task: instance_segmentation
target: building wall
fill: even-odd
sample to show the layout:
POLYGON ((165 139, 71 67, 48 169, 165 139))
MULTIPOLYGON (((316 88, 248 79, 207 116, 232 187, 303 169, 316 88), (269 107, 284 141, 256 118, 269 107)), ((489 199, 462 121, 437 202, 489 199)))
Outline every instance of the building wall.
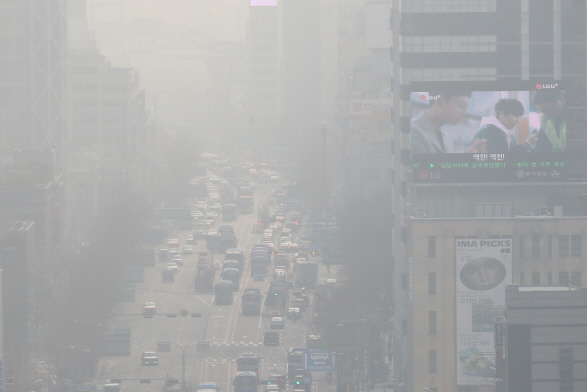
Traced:
POLYGON ((540 392, 555 391, 580 391, 587 390, 587 333, 584 326, 587 322, 587 310, 585 306, 587 299, 587 291, 572 289, 565 287, 549 287, 547 291, 540 287, 509 286, 506 291, 507 320, 506 345, 506 352, 510 353, 507 364, 508 390, 540 392))
MULTIPOLYGON (((410 267, 406 250, 412 251, 412 243, 421 239, 410 239, 409 220, 412 215, 438 218, 476 215, 475 203, 512 204, 509 215, 540 214, 540 207, 546 207, 551 215, 555 206, 562 206, 563 215, 585 215, 585 203, 578 186, 567 184, 531 189, 525 198, 515 185, 499 184, 492 187, 472 185, 452 184, 445 186, 413 187, 410 165, 410 110, 409 97, 411 81, 438 81, 514 81, 535 79, 562 80, 574 88, 570 93, 574 96, 584 93, 587 80, 587 13, 584 1, 562 0, 473 0, 462 2, 447 0, 392 0, 392 62, 391 67, 393 147, 394 226, 393 235, 395 270, 394 282, 395 320, 400 327, 394 330, 394 375, 398 388, 405 378, 403 373, 408 370, 412 381, 419 385, 408 390, 417 390, 434 386, 417 379, 423 368, 413 369, 423 358, 423 349, 414 347, 414 355, 419 354, 418 360, 410 357, 409 346, 418 340, 406 341, 401 331, 406 328, 410 301, 407 291, 402 288, 410 267)), ((572 153, 571 175, 579 182, 585 182, 585 140, 580 134, 584 127, 578 122, 577 134, 569 137, 572 153)), ((454 373, 453 369, 448 368, 449 379, 441 380, 435 375, 439 390, 454 390, 453 386, 447 384, 454 373)), ((587 112, 584 98, 579 98, 577 106, 572 108, 582 119, 587 112)), ((542 270, 540 279, 547 279, 548 271, 542 270)), ((525 274, 537 272, 528 270, 525 274)))
POLYGON ((281 91, 282 82, 281 78, 282 72, 282 50, 281 31, 282 27, 281 10, 281 5, 276 6, 260 6, 250 7, 249 16, 249 23, 247 35, 247 53, 249 81, 245 95, 245 111, 248 115, 244 131, 251 135, 253 139, 247 147, 256 150, 260 149, 262 154, 270 154, 272 143, 277 137, 281 125, 282 99, 281 91))
POLYGON ((582 287, 587 286, 585 275, 587 268, 583 261, 587 243, 587 219, 580 217, 575 218, 543 217, 519 217, 515 218, 450 219, 412 219, 408 243, 409 253, 409 270, 413 272, 403 277, 405 297, 412 298, 408 307, 410 315, 407 329, 411 355, 411 359, 408 365, 408 390, 418 391, 427 388, 436 388, 440 391, 449 390, 461 390, 456 388, 456 292, 455 239, 460 238, 513 238, 513 284, 566 285, 570 279, 573 284, 582 287), (435 373, 429 373, 429 351, 436 351, 437 369, 435 373), (429 334, 429 311, 436 311, 436 334, 429 334), (436 294, 429 294, 429 273, 436 273, 436 294), (435 237, 435 246, 433 252, 429 248, 429 237, 435 237), (575 236, 575 249, 571 250, 571 236, 575 236), (408 282, 413 282, 412 288, 408 282))
POLYGON ((7 375, 14 377, 20 384, 26 380, 29 364, 29 311, 35 307, 30 305, 34 298, 33 293, 34 287, 29 287, 35 280, 33 276, 35 263, 34 222, 15 222, 12 228, 2 236, 0 254, 0 266, 3 278, 2 287, 3 339, 3 350, 7 375))

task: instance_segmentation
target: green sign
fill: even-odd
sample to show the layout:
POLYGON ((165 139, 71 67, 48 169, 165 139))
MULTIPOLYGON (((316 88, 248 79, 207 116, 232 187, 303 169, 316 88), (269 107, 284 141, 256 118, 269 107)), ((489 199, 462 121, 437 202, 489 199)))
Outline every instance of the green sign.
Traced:
POLYGON ((323 264, 330 265, 334 265, 341 264, 341 259, 340 257, 341 251, 339 247, 326 247, 322 248, 323 264))
POLYGON ((118 290, 116 293, 116 301, 119 302, 135 302, 135 290, 131 289, 126 289, 128 290, 118 290))
POLYGON ((116 329, 118 330, 114 330, 114 335, 119 335, 130 336, 130 329, 116 329))
POLYGON ((329 241, 334 240, 337 238, 338 230, 333 228, 316 228, 312 229, 312 234, 311 236, 313 241, 329 241))

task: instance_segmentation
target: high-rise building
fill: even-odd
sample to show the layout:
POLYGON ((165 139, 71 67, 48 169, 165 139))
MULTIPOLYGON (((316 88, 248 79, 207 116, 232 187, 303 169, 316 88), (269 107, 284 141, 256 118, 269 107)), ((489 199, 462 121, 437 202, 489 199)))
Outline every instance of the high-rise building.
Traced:
POLYGON ((585 1, 563 0, 473 0, 456 2, 448 0, 392 0, 392 85, 394 221, 393 237, 395 269, 394 279, 395 322, 402 328, 394 328, 394 376, 398 391, 434 390, 477 391, 494 390, 499 379, 491 367, 498 361, 493 339, 493 318, 502 312, 503 286, 471 288, 464 283, 464 275, 481 271, 468 261, 505 258, 484 250, 466 250, 460 240, 509 240, 512 244, 498 248, 512 255, 500 262, 507 267, 502 282, 552 284, 571 282, 583 287, 585 272, 575 259, 585 241, 586 201, 585 128, 587 72, 587 14, 585 1), (492 122, 505 142, 505 147, 496 148, 495 139, 477 131, 492 122), (522 108, 514 114, 495 106, 502 98, 522 108), (449 103, 456 104, 453 119, 445 116, 449 103), (503 119, 510 113, 517 119, 513 125, 503 119))
POLYGON ((63 154, 66 119, 65 113, 66 91, 65 67, 66 37, 65 0, 9 0, 2 3, 0 7, 2 18, 0 25, 0 47, 3 54, 0 59, 0 130, 1 164, 11 164, 12 156, 9 152, 15 148, 46 147, 53 147, 57 149, 57 170, 60 170, 63 154))
POLYGON ((270 2, 259 2, 251 1, 247 38, 248 83, 245 95, 247 120, 243 127, 242 132, 248 136, 242 140, 247 150, 252 150, 254 155, 269 154, 277 133, 281 125, 282 102, 281 97, 282 53, 282 4, 270 2))

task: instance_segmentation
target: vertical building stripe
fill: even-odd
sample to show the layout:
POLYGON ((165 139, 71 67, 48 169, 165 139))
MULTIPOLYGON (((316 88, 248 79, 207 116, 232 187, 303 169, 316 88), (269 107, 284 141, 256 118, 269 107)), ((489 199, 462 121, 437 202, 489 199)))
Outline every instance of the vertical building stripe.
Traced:
POLYGON ((521 80, 529 80, 529 0, 521 0, 521 80))
POLYGON ((553 44, 554 74, 554 80, 561 80, 562 76, 561 61, 561 40, 562 42, 561 33, 561 0, 553 0, 553 44))

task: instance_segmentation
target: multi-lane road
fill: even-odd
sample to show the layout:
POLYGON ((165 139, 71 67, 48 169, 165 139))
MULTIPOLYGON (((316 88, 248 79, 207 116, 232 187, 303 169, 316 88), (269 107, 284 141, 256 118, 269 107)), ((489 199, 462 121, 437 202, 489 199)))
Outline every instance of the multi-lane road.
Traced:
MULTIPOLYGON (((267 276, 264 281, 255 281, 247 270, 249 259, 245 260, 245 271, 241 279, 239 292, 234 294, 233 305, 214 305, 213 294, 199 294, 194 291, 194 284, 198 252, 207 250, 203 240, 194 246, 194 256, 184 256, 184 262, 172 283, 162 283, 161 272, 167 263, 157 260, 155 266, 144 268, 144 283, 135 283, 135 302, 118 302, 108 325, 109 330, 131 330, 131 355, 123 357, 102 357, 98 365, 97 376, 102 383, 114 378, 122 380, 120 387, 123 392, 146 391, 161 392, 168 377, 182 381, 182 349, 185 354, 185 379, 194 392, 199 382, 210 381, 218 383, 223 391, 233 391, 232 381, 236 373, 236 359, 241 353, 249 352, 257 354, 261 359, 260 379, 266 379, 271 374, 287 375, 287 350, 292 347, 304 347, 306 336, 314 334, 305 316, 295 323, 287 319, 284 330, 280 330, 280 346, 263 346, 263 333, 269 330, 270 316, 242 316, 241 311, 241 294, 245 288, 258 288, 265 295, 271 276, 267 276), (159 364, 155 366, 142 366, 140 357, 144 351, 157 351, 157 342, 170 342, 172 346, 171 352, 158 352, 159 364), (142 312, 142 304, 151 300, 157 305, 157 315, 151 318, 144 318, 138 314, 142 312), (178 314, 182 309, 190 313, 201 313, 203 317, 166 317, 167 312, 178 314), (209 341, 209 351, 198 350, 196 342, 209 341), (140 379, 150 379, 151 383, 139 383, 140 379)), ((249 215, 240 215, 237 221, 233 222, 239 245, 247 257, 252 247, 259 242, 261 234, 252 234, 251 230, 257 222, 257 212, 249 215)), ((313 373, 312 391, 334 391, 336 385, 327 383, 325 373, 313 373)), ((259 188, 255 197, 261 205, 268 201, 270 189, 259 188)), ((175 235, 179 240, 181 250, 190 231, 178 231, 175 235)), ((222 254, 215 253, 214 258, 219 261, 216 281, 220 275, 220 264, 224 258, 222 254)), ((221 219, 215 226, 222 224, 221 219)), ((264 391, 261 385, 258 391, 264 391)))

